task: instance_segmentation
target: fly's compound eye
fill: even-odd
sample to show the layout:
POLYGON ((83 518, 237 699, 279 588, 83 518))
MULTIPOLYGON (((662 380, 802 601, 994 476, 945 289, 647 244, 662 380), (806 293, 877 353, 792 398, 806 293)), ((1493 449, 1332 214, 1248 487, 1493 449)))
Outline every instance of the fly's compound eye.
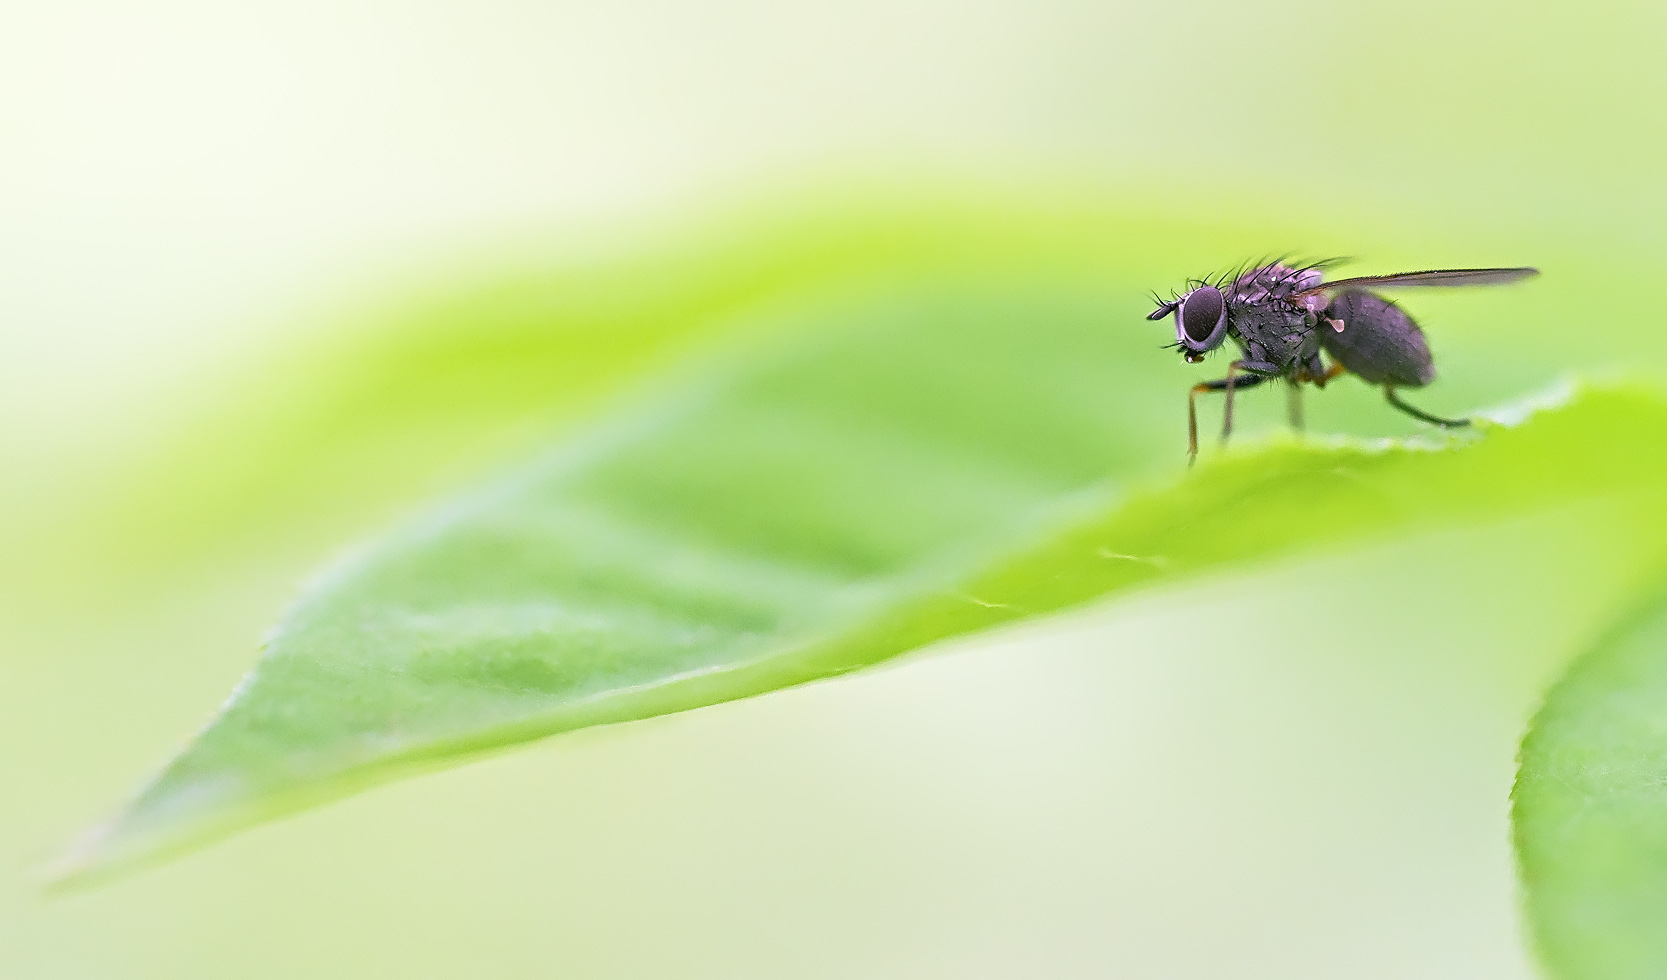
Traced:
POLYGON ((1201 352, 1213 349, 1222 343, 1226 330, 1226 307, 1220 290, 1212 286, 1201 286, 1188 293, 1177 309, 1177 339, 1187 351, 1201 352))

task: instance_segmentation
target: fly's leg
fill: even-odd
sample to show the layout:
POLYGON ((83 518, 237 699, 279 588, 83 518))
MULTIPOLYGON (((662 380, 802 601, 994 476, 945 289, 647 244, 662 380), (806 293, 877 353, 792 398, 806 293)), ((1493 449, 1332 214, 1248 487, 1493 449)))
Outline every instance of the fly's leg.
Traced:
POLYGON ((1199 384, 1190 389, 1188 399, 1188 464, 1189 468, 1195 463, 1198 446, 1197 431, 1196 398, 1198 394, 1210 390, 1206 384, 1199 384))
POLYGON ((1343 373, 1344 369, 1341 364, 1334 363, 1326 368, 1316 354, 1295 378, 1291 378, 1287 393, 1287 403, 1288 423, 1294 432, 1302 432, 1305 427, 1301 383, 1310 382, 1321 388, 1330 380, 1343 373))
POLYGON ((1235 387, 1235 372, 1241 367, 1241 362, 1235 361, 1229 364, 1227 374, 1224 380, 1225 389, 1222 430, 1220 441, 1222 445, 1226 444, 1231 435, 1233 420, 1233 398, 1235 387))
POLYGON ((1444 428, 1464 427, 1472 424, 1470 419, 1446 419, 1428 414, 1402 401, 1397 395, 1394 386, 1386 385, 1384 389, 1387 401, 1397 409, 1419 420, 1444 428))
MULTIPOLYGON (((1228 377, 1195 385, 1189 392, 1188 403, 1188 460, 1189 466, 1195 462, 1198 448, 1196 404, 1196 398, 1199 394, 1217 391, 1226 392, 1230 395, 1233 390, 1252 387, 1266 380, 1266 376, 1253 374, 1235 377, 1231 369, 1243 368, 1243 362, 1234 362, 1230 370, 1228 377)), ((1230 432, 1230 414, 1225 426, 1230 432)))
POLYGON ((1230 363, 1227 377, 1220 382, 1226 395, 1224 407, 1223 426, 1221 440, 1224 445, 1230 437, 1233 426, 1233 394, 1235 390, 1252 387, 1259 384, 1270 376, 1281 373, 1278 367, 1268 362, 1259 360, 1238 360, 1230 363), (1235 377, 1235 371, 1250 371, 1258 373, 1235 377))
POLYGON ((1312 383, 1323 389, 1326 383, 1343 373, 1345 369, 1340 363, 1334 362, 1327 366, 1323 357, 1316 351, 1307 358, 1301 366, 1296 377, 1297 381, 1312 383))
POLYGON ((1264 382, 1272 375, 1268 373, 1255 373, 1236 376, 1235 372, 1245 370, 1273 369, 1273 365, 1260 362, 1250 362, 1239 360, 1231 363, 1226 377, 1217 382, 1207 383, 1215 390, 1222 390, 1225 394, 1222 435, 1221 442, 1224 446, 1231 436, 1233 425, 1233 396, 1235 391, 1253 387, 1264 382))

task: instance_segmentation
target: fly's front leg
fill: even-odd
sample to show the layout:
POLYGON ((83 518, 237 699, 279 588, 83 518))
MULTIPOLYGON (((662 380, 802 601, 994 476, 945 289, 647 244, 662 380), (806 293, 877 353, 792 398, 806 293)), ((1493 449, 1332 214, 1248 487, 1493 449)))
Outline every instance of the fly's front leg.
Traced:
POLYGON ((1287 387, 1287 405, 1288 423, 1291 429, 1296 432, 1302 432, 1304 428, 1304 421, 1301 384, 1300 380, 1292 379, 1287 387))
MULTIPOLYGON (((1188 461, 1189 467, 1195 462, 1198 448, 1197 431, 1196 398, 1199 394, 1216 391, 1226 392, 1230 398, 1233 390, 1253 387, 1268 379, 1265 375, 1252 374, 1235 377, 1234 371, 1245 368, 1245 362, 1235 361, 1230 367, 1228 376, 1222 379, 1197 384, 1189 391, 1188 406, 1188 461)), ((1231 418, 1230 409, 1224 419, 1224 441, 1230 432, 1231 418)))

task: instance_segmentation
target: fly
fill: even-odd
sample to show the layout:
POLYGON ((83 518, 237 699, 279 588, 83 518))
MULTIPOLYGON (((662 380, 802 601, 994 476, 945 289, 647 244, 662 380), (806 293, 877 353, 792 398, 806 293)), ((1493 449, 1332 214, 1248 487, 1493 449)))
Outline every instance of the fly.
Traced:
POLYGON ((1280 261, 1223 276, 1213 281, 1192 281, 1184 292, 1161 304, 1147 319, 1176 318, 1176 347, 1189 363, 1197 363, 1231 337, 1242 355, 1230 364, 1225 378, 1194 385, 1188 397, 1188 465, 1197 455, 1196 397, 1205 392, 1224 391, 1223 441, 1232 434, 1232 393, 1279 377, 1289 383, 1288 406, 1292 427, 1302 428, 1301 384, 1320 386, 1345 371, 1383 388, 1388 404, 1422 421, 1445 428, 1469 425, 1469 419, 1448 419, 1425 413, 1400 399, 1397 388, 1420 388, 1435 379, 1433 360, 1421 329, 1403 309, 1374 291, 1387 288, 1468 286, 1510 283, 1539 274, 1529 267, 1435 270, 1324 280, 1325 263, 1297 266, 1280 261))

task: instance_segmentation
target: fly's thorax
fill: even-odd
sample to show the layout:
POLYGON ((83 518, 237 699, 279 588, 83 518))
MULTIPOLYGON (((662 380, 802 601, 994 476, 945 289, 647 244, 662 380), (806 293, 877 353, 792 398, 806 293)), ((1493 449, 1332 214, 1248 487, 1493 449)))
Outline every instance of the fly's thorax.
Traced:
POLYGON ((1234 303, 1230 308, 1231 333, 1243 348, 1247 359, 1272 364, 1284 370, 1293 370, 1317 350, 1319 342, 1315 328, 1317 317, 1307 309, 1281 300, 1258 303, 1234 303))

